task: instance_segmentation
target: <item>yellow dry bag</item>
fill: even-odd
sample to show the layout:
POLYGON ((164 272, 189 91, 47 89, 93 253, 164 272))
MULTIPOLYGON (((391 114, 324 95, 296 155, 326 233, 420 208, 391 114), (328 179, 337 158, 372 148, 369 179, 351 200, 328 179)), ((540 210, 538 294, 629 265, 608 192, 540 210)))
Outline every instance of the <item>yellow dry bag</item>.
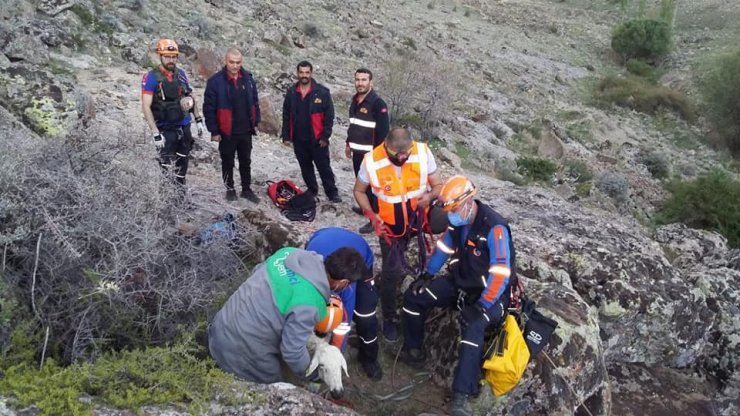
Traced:
POLYGON ((523 336, 522 332, 514 315, 508 314, 500 333, 494 341, 493 354, 483 362, 484 377, 491 387, 494 394, 499 397, 512 389, 520 380, 531 356, 523 336))

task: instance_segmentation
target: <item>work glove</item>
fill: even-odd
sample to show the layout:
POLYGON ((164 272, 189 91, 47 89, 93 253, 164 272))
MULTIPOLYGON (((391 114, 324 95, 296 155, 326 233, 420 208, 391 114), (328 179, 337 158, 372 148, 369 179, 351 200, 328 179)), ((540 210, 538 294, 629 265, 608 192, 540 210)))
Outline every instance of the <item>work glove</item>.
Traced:
POLYGON ((484 307, 477 302, 471 305, 466 305, 461 311, 461 323, 465 326, 467 326, 482 318, 487 320, 487 322, 490 321, 484 307))
POLYGON ((320 378, 319 367, 321 366, 316 366, 316 367, 311 373, 306 375, 306 378, 308 382, 315 383, 320 382, 320 378))
POLYGON ((386 242, 390 245, 391 241, 388 235, 388 230, 387 226, 383 223, 373 211, 369 209, 365 209, 363 212, 365 216, 369 219, 373 227, 375 234, 379 237, 384 238, 386 242))
POLYGON ((155 134, 153 138, 156 149, 162 149, 165 145, 165 140, 164 136, 161 133, 157 132, 159 133, 155 134))
POLYGON ((425 271, 416 278, 412 283, 410 287, 412 293, 416 294, 420 294, 425 291, 431 282, 434 278, 434 275, 430 273, 425 271))
POLYGON ((202 138, 203 137, 204 127, 203 123, 202 118, 196 118, 196 125, 198 138, 202 138))

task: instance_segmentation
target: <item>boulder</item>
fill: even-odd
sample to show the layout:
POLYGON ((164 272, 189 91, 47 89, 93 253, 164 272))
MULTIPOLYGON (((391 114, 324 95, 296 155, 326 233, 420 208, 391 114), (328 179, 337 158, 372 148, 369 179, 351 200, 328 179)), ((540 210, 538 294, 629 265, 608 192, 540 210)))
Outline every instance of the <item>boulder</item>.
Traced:
POLYGON ((556 160, 562 158, 564 153, 564 144, 551 129, 545 129, 541 137, 538 148, 538 155, 542 157, 556 160))
POLYGON ((60 13, 76 5, 80 1, 76 0, 40 0, 37 4, 37 10, 41 12, 50 16, 55 16, 60 13))
POLYGON ((280 124, 270 101, 270 95, 268 94, 260 97, 259 102, 261 117, 261 121, 258 127, 258 131, 277 137, 280 133, 280 124))
POLYGON ((208 79, 212 75, 222 69, 224 65, 224 57, 216 53, 213 49, 207 48, 201 48, 197 50, 196 57, 194 60, 192 65, 193 69, 193 74, 196 74, 204 79, 208 79))
MULTIPOLYGON (((607 372, 599 336, 598 314, 576 291, 560 284, 540 282, 523 278, 527 293, 538 303, 538 311, 558 321, 559 325, 548 347, 539 356, 531 358, 530 363, 520 383, 504 396, 495 399, 488 385, 482 386, 480 397, 472 402, 476 414, 495 415, 499 414, 516 415, 546 414, 553 415, 573 415, 572 411, 585 401, 592 415, 609 415, 611 399, 607 372)), ((457 358, 458 338, 457 312, 446 310, 439 315, 431 314, 432 318, 427 321, 427 362, 433 374, 432 381, 450 387, 457 358)))

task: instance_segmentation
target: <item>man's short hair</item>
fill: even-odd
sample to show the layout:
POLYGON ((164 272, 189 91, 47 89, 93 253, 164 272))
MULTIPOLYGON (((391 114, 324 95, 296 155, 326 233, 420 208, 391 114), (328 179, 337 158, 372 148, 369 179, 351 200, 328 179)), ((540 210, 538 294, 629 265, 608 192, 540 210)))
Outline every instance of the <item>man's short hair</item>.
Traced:
POLYGON ((330 278, 337 280, 346 279, 352 282, 358 281, 366 274, 367 268, 364 260, 358 251, 353 248, 348 247, 344 247, 337 250, 325 258, 324 262, 326 270, 330 278))
POLYGON ((360 74, 368 74, 369 76, 369 80, 371 80, 373 79, 373 75, 371 71, 371 70, 368 69, 363 67, 356 70, 355 75, 360 74))
POLYGON ((297 72, 301 67, 308 67, 312 73, 313 71, 313 67, 311 63, 309 61, 303 60, 297 64, 296 68, 297 72))
POLYGON ((225 55, 226 56, 230 55, 235 56, 242 56, 242 54, 240 50, 235 47, 230 47, 227 51, 225 55))
POLYGON ((403 127, 393 127, 390 131, 386 139, 386 141, 392 144, 403 143, 407 142, 412 140, 410 132, 407 128, 403 127))

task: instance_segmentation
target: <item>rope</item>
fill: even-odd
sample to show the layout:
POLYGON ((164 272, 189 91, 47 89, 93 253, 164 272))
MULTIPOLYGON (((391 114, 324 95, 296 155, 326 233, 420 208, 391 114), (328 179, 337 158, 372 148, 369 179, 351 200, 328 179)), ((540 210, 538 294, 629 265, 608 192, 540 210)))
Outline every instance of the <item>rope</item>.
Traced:
MULTIPOLYGON (((561 374, 557 374, 562 378, 572 395, 577 398, 578 396, 566 378, 561 374)), ((549 356, 546 351, 542 351, 542 353, 547 360, 553 367, 555 369, 559 368, 558 367, 549 356)), ((581 407, 584 409, 589 416, 593 416, 593 415, 585 404, 583 400, 581 400, 576 408, 581 407)))

